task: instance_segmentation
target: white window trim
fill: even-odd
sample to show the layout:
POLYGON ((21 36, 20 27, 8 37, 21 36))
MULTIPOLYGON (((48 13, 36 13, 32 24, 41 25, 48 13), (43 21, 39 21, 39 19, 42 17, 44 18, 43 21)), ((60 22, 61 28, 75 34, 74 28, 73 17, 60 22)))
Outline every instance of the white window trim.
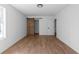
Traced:
POLYGON ((6 8, 0 6, 0 8, 3 8, 3 24, 1 24, 1 31, 0 38, 6 38, 6 8))

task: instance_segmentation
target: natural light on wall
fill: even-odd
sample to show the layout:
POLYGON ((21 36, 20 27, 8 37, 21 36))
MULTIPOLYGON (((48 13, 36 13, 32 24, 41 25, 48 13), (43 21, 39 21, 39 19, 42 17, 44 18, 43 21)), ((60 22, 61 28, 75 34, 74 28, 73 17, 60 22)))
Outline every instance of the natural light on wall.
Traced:
POLYGON ((4 7, 0 6, 0 38, 6 38, 6 9, 4 7))

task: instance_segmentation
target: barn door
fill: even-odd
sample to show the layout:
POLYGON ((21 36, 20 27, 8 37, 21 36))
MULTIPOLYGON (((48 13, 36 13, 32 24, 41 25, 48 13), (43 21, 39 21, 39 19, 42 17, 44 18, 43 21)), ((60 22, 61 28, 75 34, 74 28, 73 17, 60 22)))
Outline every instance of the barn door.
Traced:
POLYGON ((28 34, 26 35, 34 35, 34 18, 27 18, 27 32, 28 34))

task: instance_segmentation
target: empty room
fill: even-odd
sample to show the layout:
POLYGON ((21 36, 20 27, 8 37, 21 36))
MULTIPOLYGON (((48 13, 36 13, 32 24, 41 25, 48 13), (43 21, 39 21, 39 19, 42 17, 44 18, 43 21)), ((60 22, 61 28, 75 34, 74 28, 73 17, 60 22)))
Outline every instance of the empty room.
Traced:
POLYGON ((79 33, 79 4, 0 4, 0 53, 3 54, 78 54, 79 52, 79 35, 78 37, 79 33))

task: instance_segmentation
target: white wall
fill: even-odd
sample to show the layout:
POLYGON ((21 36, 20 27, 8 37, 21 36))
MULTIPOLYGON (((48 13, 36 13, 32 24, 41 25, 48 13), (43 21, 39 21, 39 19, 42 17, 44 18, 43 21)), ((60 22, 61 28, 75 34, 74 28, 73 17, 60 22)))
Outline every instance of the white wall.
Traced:
POLYGON ((72 48, 73 49, 79 53, 79 4, 77 5, 70 5, 62 10, 61 12, 57 14, 57 37, 62 41, 72 48))
POLYGON ((42 17, 42 19, 39 19, 39 35, 54 35, 54 17, 53 17, 47 16, 49 17, 42 17), (48 28, 49 28, 49 29, 48 30, 48 28))
POLYGON ((16 9, 9 5, 0 5, 1 6, 5 7, 6 9, 6 27, 7 31, 6 29, 7 35, 6 33, 7 36, 5 40, 3 37, 3 40, 0 40, 0 53, 1 53, 8 48, 18 41, 26 35, 26 20, 23 14, 16 10, 16 9))

